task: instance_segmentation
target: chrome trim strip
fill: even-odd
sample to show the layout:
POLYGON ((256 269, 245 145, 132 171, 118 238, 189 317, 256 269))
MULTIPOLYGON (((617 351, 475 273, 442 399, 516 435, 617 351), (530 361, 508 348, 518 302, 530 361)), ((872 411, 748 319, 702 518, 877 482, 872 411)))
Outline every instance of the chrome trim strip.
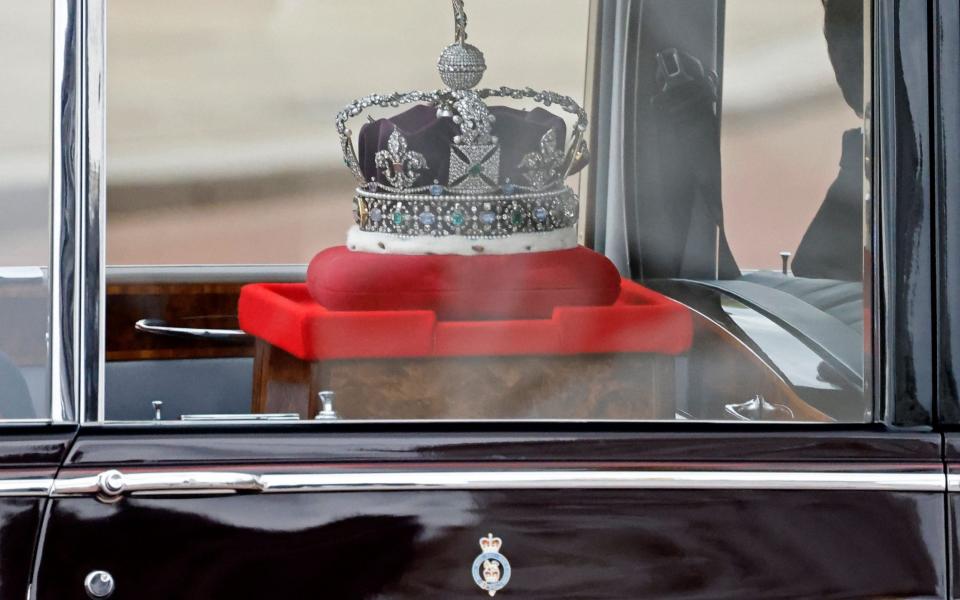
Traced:
POLYGON ((54 481, 52 478, 24 478, 22 479, 0 479, 0 497, 47 497, 52 492, 54 481))
POLYGON ((55 423, 73 419, 71 412, 77 401, 76 370, 74 350, 79 320, 75 275, 77 271, 76 256, 77 248, 78 190, 80 155, 77 137, 80 117, 80 105, 77 80, 80 60, 78 53, 78 36, 79 0, 55 0, 53 5, 54 31, 51 193, 51 251, 50 280, 51 302, 50 329, 50 366, 51 418, 55 423))
POLYGON ((51 266, 50 270, 51 312, 50 334, 51 414, 54 422, 72 421, 97 416, 93 406, 87 415, 86 400, 96 404, 103 385, 103 333, 105 281, 105 258, 104 245, 105 201, 105 0, 54 0, 54 44, 51 188, 51 266))
POLYGON ((105 368, 105 355, 106 222, 106 0, 83 0, 82 5, 82 39, 81 98, 84 103, 81 114, 82 188, 80 224, 79 267, 78 280, 80 288, 80 332, 78 352, 80 362, 78 366, 80 395, 79 400, 81 422, 93 419, 101 422, 104 418, 104 404, 99 396, 104 388, 105 368))
POLYGON ((700 471, 538 470, 499 471, 418 471, 396 472, 383 471, 288 474, 269 473, 256 475, 248 473, 217 471, 133 473, 124 474, 114 470, 91 476, 58 478, 54 483, 52 496, 96 495, 100 497, 117 498, 126 494, 169 495, 184 493, 221 493, 240 492, 276 493, 320 493, 325 492, 454 490, 459 491, 563 489, 781 490, 944 492, 947 484, 943 472, 918 473, 914 472, 700 471))
POLYGON ((947 492, 960 492, 960 473, 949 473, 946 478, 947 482, 947 492))
POLYGON ((302 283, 306 276, 306 265, 159 265, 123 266, 109 265, 107 269, 107 279, 110 284, 130 284, 201 283, 302 283))
POLYGON ((165 320, 145 318, 135 322, 134 328, 139 331, 154 335, 192 339, 201 339, 223 341, 233 341, 251 339, 251 336, 241 329, 221 329, 178 327, 169 326, 165 320))
POLYGON ((692 471, 540 471, 381 473, 355 473, 300 475, 270 474, 260 476, 265 492, 425 490, 432 489, 471 490, 583 489, 671 489, 842 490, 943 491, 945 483, 942 474, 901 473, 785 472, 742 471, 738 472, 692 471))
POLYGON ((229 422, 241 422, 245 423, 250 422, 275 421, 300 421, 302 417, 297 413, 258 413, 256 414, 184 414, 180 416, 180 421, 191 422, 202 422, 207 423, 214 422, 218 423, 229 422))
POLYGON ((91 476, 62 478, 58 477, 53 483, 51 490, 51 496, 80 495, 89 495, 99 493, 100 489, 99 485, 100 477, 96 476, 91 476))

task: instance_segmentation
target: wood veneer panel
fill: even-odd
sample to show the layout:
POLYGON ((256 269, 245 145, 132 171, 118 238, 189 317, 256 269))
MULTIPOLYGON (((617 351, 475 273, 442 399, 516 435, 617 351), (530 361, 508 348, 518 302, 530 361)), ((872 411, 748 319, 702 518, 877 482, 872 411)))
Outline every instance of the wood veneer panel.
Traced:
POLYGON ((138 331, 134 326, 137 321, 145 318, 162 319, 172 326, 229 329, 237 329, 237 302, 242 284, 165 283, 161 284, 125 284, 107 285, 106 351, 107 361, 239 357, 252 357, 254 353, 253 339, 234 342, 161 336, 138 331))

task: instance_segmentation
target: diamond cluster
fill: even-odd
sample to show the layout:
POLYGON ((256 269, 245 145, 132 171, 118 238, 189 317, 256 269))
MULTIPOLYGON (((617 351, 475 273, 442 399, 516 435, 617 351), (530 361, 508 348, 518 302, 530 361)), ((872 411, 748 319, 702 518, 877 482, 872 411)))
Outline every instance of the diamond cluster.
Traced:
POLYGON ((394 195, 370 192, 360 187, 354 199, 354 218, 361 230, 396 235, 401 237, 458 235, 473 239, 488 239, 504 237, 519 233, 542 233, 575 226, 578 218, 578 198, 570 188, 563 188, 551 191, 511 196, 449 196, 441 198, 430 195, 406 195, 401 199, 394 195))
POLYGON ((486 70, 486 64, 484 54, 477 47, 466 43, 455 43, 445 48, 438 61, 438 69, 443 83, 453 90, 468 90, 479 84, 486 70))

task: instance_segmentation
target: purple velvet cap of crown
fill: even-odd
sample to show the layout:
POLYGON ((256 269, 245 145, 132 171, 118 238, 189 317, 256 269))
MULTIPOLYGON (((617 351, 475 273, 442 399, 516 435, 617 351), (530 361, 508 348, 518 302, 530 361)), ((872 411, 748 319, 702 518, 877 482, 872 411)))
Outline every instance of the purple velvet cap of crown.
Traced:
MULTIPOLYGON (((417 105, 395 116, 366 123, 360 130, 358 145, 358 156, 362 172, 367 181, 375 177, 379 183, 389 183, 375 165, 375 156, 378 151, 386 149, 388 140, 396 126, 408 141, 408 148, 424 155, 428 165, 415 184, 419 186, 431 185, 435 180, 444 185, 448 184, 450 149, 454 137, 460 133, 459 127, 449 118, 437 118, 436 107, 417 105)), ((496 118, 492 134, 499 139, 501 152, 500 169, 500 184, 508 179, 517 184, 527 184, 519 167, 524 155, 533 152, 540 152, 540 139, 551 129, 556 130, 558 142, 562 144, 566 137, 566 125, 563 119, 540 107, 528 111, 503 106, 493 106, 488 109, 496 118)))

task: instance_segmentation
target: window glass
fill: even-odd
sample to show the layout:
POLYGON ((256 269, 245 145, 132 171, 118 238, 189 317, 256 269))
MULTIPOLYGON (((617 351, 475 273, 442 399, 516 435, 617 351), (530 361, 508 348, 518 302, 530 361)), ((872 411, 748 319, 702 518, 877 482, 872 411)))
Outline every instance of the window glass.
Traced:
MULTIPOLYGON (((435 0, 408 0, 400 7, 373 1, 318 0, 190 1, 117 0, 108 7, 108 161, 109 228, 108 264, 234 264, 305 263, 321 248, 341 243, 352 222, 349 203, 354 185, 349 172, 345 170, 333 118, 349 100, 378 91, 437 88, 436 57, 451 36, 449 8, 435 0)), ((489 67, 486 79, 513 85, 531 83, 582 99, 588 30, 588 1, 490 0, 470 6, 470 38, 483 43, 489 67), (503 13, 516 10, 525 18, 503 19, 503 13), (530 31, 531 18, 539 23, 538 31, 530 31), (516 51, 524 53, 524 61, 514 60, 516 51)))
POLYGON ((467 0, 466 38, 455 25, 448 2, 413 0, 397 5, 367 0, 208 2, 119 0, 108 7, 108 234, 106 414, 107 420, 519 419, 861 422, 871 420, 864 272, 871 259, 863 123, 871 67, 864 0, 591 2, 587 0, 467 0))
MULTIPOLYGON (((830 20, 825 28, 825 8, 818 2, 769 3, 762 0, 738 0, 727 3, 721 151, 723 158, 723 191, 726 233, 732 253, 742 269, 776 269, 782 267, 781 251, 790 252, 800 263, 814 261, 811 255, 818 228, 815 224, 803 249, 800 244, 821 207, 828 212, 840 194, 838 189, 825 204, 825 194, 836 181, 840 165, 847 166, 856 188, 862 177, 862 163, 863 49, 859 1, 841 0, 826 9, 830 20), (831 63, 831 46, 835 63, 831 63)), ((852 190, 843 197, 847 231, 840 230, 841 222, 829 219, 839 229, 830 233, 849 237, 849 252, 844 255, 844 262, 823 256, 828 265, 808 268, 815 272, 846 268, 851 279, 859 279, 862 268, 862 192, 852 190)))
POLYGON ((47 336, 48 330, 49 290, 46 276, 50 253, 49 222, 50 127, 51 3, 28 0, 12 0, 4 3, 0 16, 0 77, 4 82, 0 97, 0 211, 4 215, 0 222, 0 419, 44 419, 50 416, 47 336))

